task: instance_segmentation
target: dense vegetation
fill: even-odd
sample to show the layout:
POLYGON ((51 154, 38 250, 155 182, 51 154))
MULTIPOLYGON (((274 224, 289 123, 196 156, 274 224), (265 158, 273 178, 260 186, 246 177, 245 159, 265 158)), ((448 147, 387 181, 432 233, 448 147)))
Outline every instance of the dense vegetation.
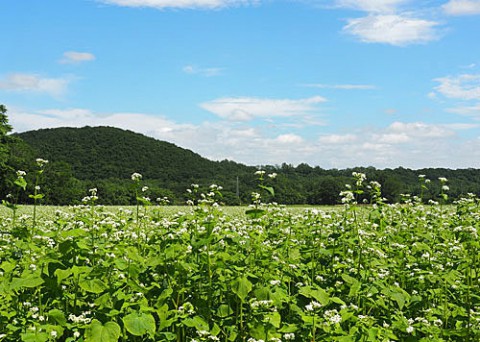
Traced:
MULTIPOLYGON (((284 204, 335 204, 339 202, 339 193, 354 171, 366 173, 370 179, 374 179, 382 185, 382 195, 390 202, 398 202, 404 193, 418 195, 422 192, 425 199, 436 199, 441 190, 437 180, 439 176, 449 178, 449 194, 451 201, 469 193, 480 194, 480 170, 474 169, 453 170, 433 168, 417 170, 402 168, 380 170, 372 167, 340 170, 334 169, 328 170, 303 164, 296 166, 285 164, 252 167, 226 160, 220 161, 210 161, 189 150, 133 132, 110 127, 93 127, 45 129, 11 135, 6 114, 6 108, 2 106, 3 110, 0 137, 0 173, 1 177, 0 194, 2 198, 15 191, 16 170, 26 171, 28 187, 34 186, 35 158, 50 160, 40 180, 45 196, 43 204, 78 204, 90 188, 98 188, 101 204, 131 204, 135 202, 128 179, 133 172, 141 173, 149 186, 152 199, 168 197, 171 203, 183 204, 185 200, 185 190, 193 183, 206 187, 211 184, 220 184, 223 188, 223 203, 232 205, 249 203, 251 192, 255 190, 255 180, 252 174, 259 168, 278 175, 274 181, 276 191, 275 196, 269 199, 284 204), (421 173, 433 181, 425 189, 421 188, 418 177, 421 173)), ((26 195, 19 194, 20 203, 32 203, 26 195)))
MULTIPOLYGON (((344 206, 324 211, 314 209, 293 213, 283 206, 265 204, 261 194, 255 196, 253 205, 242 215, 227 215, 219 205, 220 187, 213 186, 204 194, 194 187, 190 191, 190 206, 167 216, 161 207, 140 200, 136 209, 117 209, 114 213, 96 204, 99 199, 94 188, 82 205, 49 212, 42 208, 31 215, 16 213, 14 206, 10 214, 0 215, 0 341, 46 342, 60 341, 71 342, 163 341, 186 342, 214 341, 229 342, 320 342, 467 341, 471 342, 480 340, 479 254, 480 200, 473 195, 445 207, 446 194, 427 205, 419 198, 406 198, 405 203, 388 205, 382 201, 378 182, 369 182, 363 174, 355 173, 353 184, 342 193, 344 206), (358 207, 359 196, 366 194, 373 205, 358 207)), ((130 181, 138 192, 144 185, 139 174, 133 174, 130 181)), ((258 173, 262 194, 270 190, 263 182, 264 174, 258 173)), ((18 187, 24 185, 19 176, 18 187)))

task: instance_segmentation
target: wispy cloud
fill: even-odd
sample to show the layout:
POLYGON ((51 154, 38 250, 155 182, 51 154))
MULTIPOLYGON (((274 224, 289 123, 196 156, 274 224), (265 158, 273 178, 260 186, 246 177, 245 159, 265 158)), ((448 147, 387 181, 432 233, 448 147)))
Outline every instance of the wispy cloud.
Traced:
POLYGON ((17 73, 12 73, 0 80, 0 90, 3 90, 17 92, 25 92, 44 93, 56 97, 62 96, 65 93, 70 80, 63 78, 46 78, 35 74, 17 73))
POLYGON ((247 121, 259 117, 267 118, 272 117, 287 117, 305 115, 313 112, 318 111, 318 104, 325 102, 327 100, 319 95, 311 98, 299 99, 275 99, 247 97, 229 97, 221 98, 208 102, 202 103, 200 106, 204 109, 224 119, 235 121, 247 121))
POLYGON ((456 76, 450 76, 438 78, 434 80, 440 84, 435 88, 436 92, 437 92, 448 98, 464 100, 480 100, 480 74, 464 74, 456 76))
POLYGON ((425 43, 439 39, 438 29, 439 23, 431 20, 423 19, 423 15, 419 14, 418 11, 406 11, 405 8, 413 0, 335 0, 334 4, 336 7, 353 9, 365 12, 368 15, 357 18, 351 18, 347 19, 347 23, 343 28, 343 32, 355 36, 362 42, 388 44, 398 46, 404 46, 412 44, 425 43))
POLYGON ((96 58, 94 54, 86 52, 68 51, 63 54, 63 56, 59 62, 63 64, 77 64, 81 63, 95 60, 96 58))
POLYGON ((399 46, 403 46, 413 44, 424 43, 438 39, 439 37, 435 29, 439 25, 437 22, 409 17, 404 15, 390 14, 374 15, 373 14, 365 17, 349 19, 347 25, 343 28, 344 32, 358 37, 362 42, 371 43, 384 43, 399 46))
POLYGON ((442 6, 442 7, 446 14, 455 16, 472 15, 476 15, 480 14, 480 0, 451 0, 442 6))
POLYGON ((369 12, 380 13, 395 12, 399 6, 410 1, 408 0, 336 0, 336 6, 341 7, 354 9, 369 12))
POLYGON ((104 3, 109 4, 128 7, 147 7, 160 9, 171 8, 196 9, 215 9, 234 6, 256 4, 260 2, 260 0, 97 0, 104 3))
POLYGON ((469 106, 461 106, 449 108, 446 110, 449 112, 465 116, 471 117, 476 120, 480 120, 480 103, 477 103, 477 104, 469 106))
POLYGON ((205 77, 209 77, 218 76, 222 74, 223 68, 202 68, 192 65, 187 65, 182 68, 183 72, 188 74, 204 76, 205 77))
POLYGON ((303 86, 308 87, 318 88, 325 89, 331 89, 350 90, 369 90, 376 89, 376 86, 372 85, 364 84, 318 84, 315 83, 311 84, 303 84, 303 86))

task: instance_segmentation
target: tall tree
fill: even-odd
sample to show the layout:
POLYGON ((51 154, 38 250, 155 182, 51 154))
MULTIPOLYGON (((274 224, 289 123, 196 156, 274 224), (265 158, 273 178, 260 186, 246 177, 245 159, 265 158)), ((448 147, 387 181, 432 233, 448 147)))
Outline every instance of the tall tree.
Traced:
POLYGON ((9 138, 8 133, 10 133, 13 127, 8 123, 7 110, 5 106, 0 104, 0 168, 4 169, 6 162, 8 158, 8 144, 9 138))
POLYGON ((9 155, 11 136, 7 135, 12 131, 12 126, 8 123, 7 110, 5 106, 0 104, 0 195, 5 195, 6 188, 8 183, 8 174, 11 169, 8 165, 9 155))

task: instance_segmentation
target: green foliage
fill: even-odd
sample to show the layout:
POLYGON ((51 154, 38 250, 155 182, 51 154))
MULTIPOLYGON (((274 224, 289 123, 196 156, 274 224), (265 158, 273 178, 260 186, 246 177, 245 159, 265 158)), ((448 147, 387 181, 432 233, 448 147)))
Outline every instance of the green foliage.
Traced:
POLYGON ((118 340, 121 335, 121 328, 117 323, 113 322, 108 322, 104 325, 100 322, 98 320, 94 319, 91 324, 87 328, 85 334, 85 342, 114 342, 118 341, 118 340))
MULTIPOLYGON (((83 204, 49 213, 40 208, 36 215, 23 214, 15 220, 0 215, 0 340, 5 341, 140 341, 311 341, 478 341, 480 337, 479 257, 480 199, 472 194, 447 207, 442 202, 447 192, 447 180, 442 177, 438 182, 443 185, 438 201, 429 204, 405 195, 403 204, 386 205, 379 196, 381 188, 361 173, 355 172, 352 185, 342 192, 344 207, 327 211, 312 209, 294 212, 275 204, 256 203, 259 215, 226 215, 217 204, 221 197, 221 186, 211 185, 206 192, 194 185, 190 191, 190 208, 169 215, 161 211, 161 206, 141 200, 135 210, 119 209, 114 212, 97 205, 97 189, 91 189, 83 204), (364 198, 373 205, 360 206, 364 198)), ((133 190, 138 192, 146 181, 136 174, 133 190)), ((266 182, 259 189, 271 195, 266 182)), ((421 176, 421 184, 431 185, 421 176)))
POLYGON ((151 314, 134 312, 129 314, 122 319, 125 327, 128 332, 134 336, 142 336, 147 334, 153 338, 155 334, 156 329, 156 325, 154 317, 151 314))

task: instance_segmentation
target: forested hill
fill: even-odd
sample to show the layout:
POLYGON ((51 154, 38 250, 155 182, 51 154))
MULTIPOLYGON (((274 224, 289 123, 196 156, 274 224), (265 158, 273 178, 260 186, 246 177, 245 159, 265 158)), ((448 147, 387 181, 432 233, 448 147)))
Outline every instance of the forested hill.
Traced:
MULTIPOLYGON (((211 161, 193 152, 164 141, 159 140, 134 132, 111 127, 87 127, 80 128, 64 128, 44 129, 15 134, 34 150, 34 154, 50 161, 48 170, 62 169, 63 175, 78 180, 77 185, 97 187, 105 197, 100 199, 109 204, 132 202, 132 189, 128 185, 131 175, 135 172, 142 174, 144 180, 150 187, 151 196, 166 196, 178 202, 187 189, 192 183, 213 184, 225 184, 229 187, 226 200, 236 202, 236 178, 241 178, 243 182, 253 186, 253 174, 257 168, 247 166, 230 161, 211 161)), ((54 178, 48 181, 55 182, 54 178)))
POLYGON ((220 172, 244 170, 248 167, 233 162, 221 163, 211 161, 193 152, 164 141, 160 141, 134 132, 111 127, 87 127, 80 128, 60 128, 36 130, 18 134, 20 138, 36 149, 42 158, 54 161, 62 161, 70 164, 75 177, 81 180, 95 180, 112 178, 129 179, 132 173, 139 172, 147 179, 155 179, 165 181, 179 181, 209 178, 213 181, 220 172))
MULTIPOLYGON (((110 127, 86 127, 81 128, 61 128, 37 130, 13 135, 17 138, 10 148, 10 175, 3 175, 10 185, 0 189, 0 195, 4 196, 15 191, 13 170, 26 170, 29 186, 26 193, 20 193, 20 201, 29 202, 27 193, 33 193, 35 158, 49 159, 49 163, 41 179, 42 192, 46 195, 42 201, 46 204, 72 204, 80 202, 90 188, 97 188, 100 204, 135 204, 135 191, 130 177, 135 171, 143 175, 143 184, 150 188, 145 195, 153 199, 166 196, 174 203, 180 204, 185 202, 187 189, 194 183, 200 184, 202 191, 207 191, 209 184, 222 185, 223 202, 227 204, 247 204, 251 202, 251 191, 259 191, 255 173, 258 168, 229 161, 211 161, 189 150, 133 132, 110 127)), ((340 201, 339 193, 345 189, 345 184, 352 183, 352 171, 365 173, 369 180, 378 181, 382 186, 382 195, 390 202, 400 201, 402 194, 422 195, 424 200, 438 200, 441 192, 439 177, 448 177, 449 201, 470 193, 480 194, 480 170, 474 169, 455 170, 434 168, 415 170, 401 168, 380 170, 372 167, 338 170, 328 170, 303 164, 296 166, 285 164, 261 167, 268 172, 279 174, 275 181, 266 177, 266 184, 274 187, 276 196, 264 199, 284 204, 334 204, 340 201), (418 175, 422 174, 432 180, 423 191, 418 175)))

